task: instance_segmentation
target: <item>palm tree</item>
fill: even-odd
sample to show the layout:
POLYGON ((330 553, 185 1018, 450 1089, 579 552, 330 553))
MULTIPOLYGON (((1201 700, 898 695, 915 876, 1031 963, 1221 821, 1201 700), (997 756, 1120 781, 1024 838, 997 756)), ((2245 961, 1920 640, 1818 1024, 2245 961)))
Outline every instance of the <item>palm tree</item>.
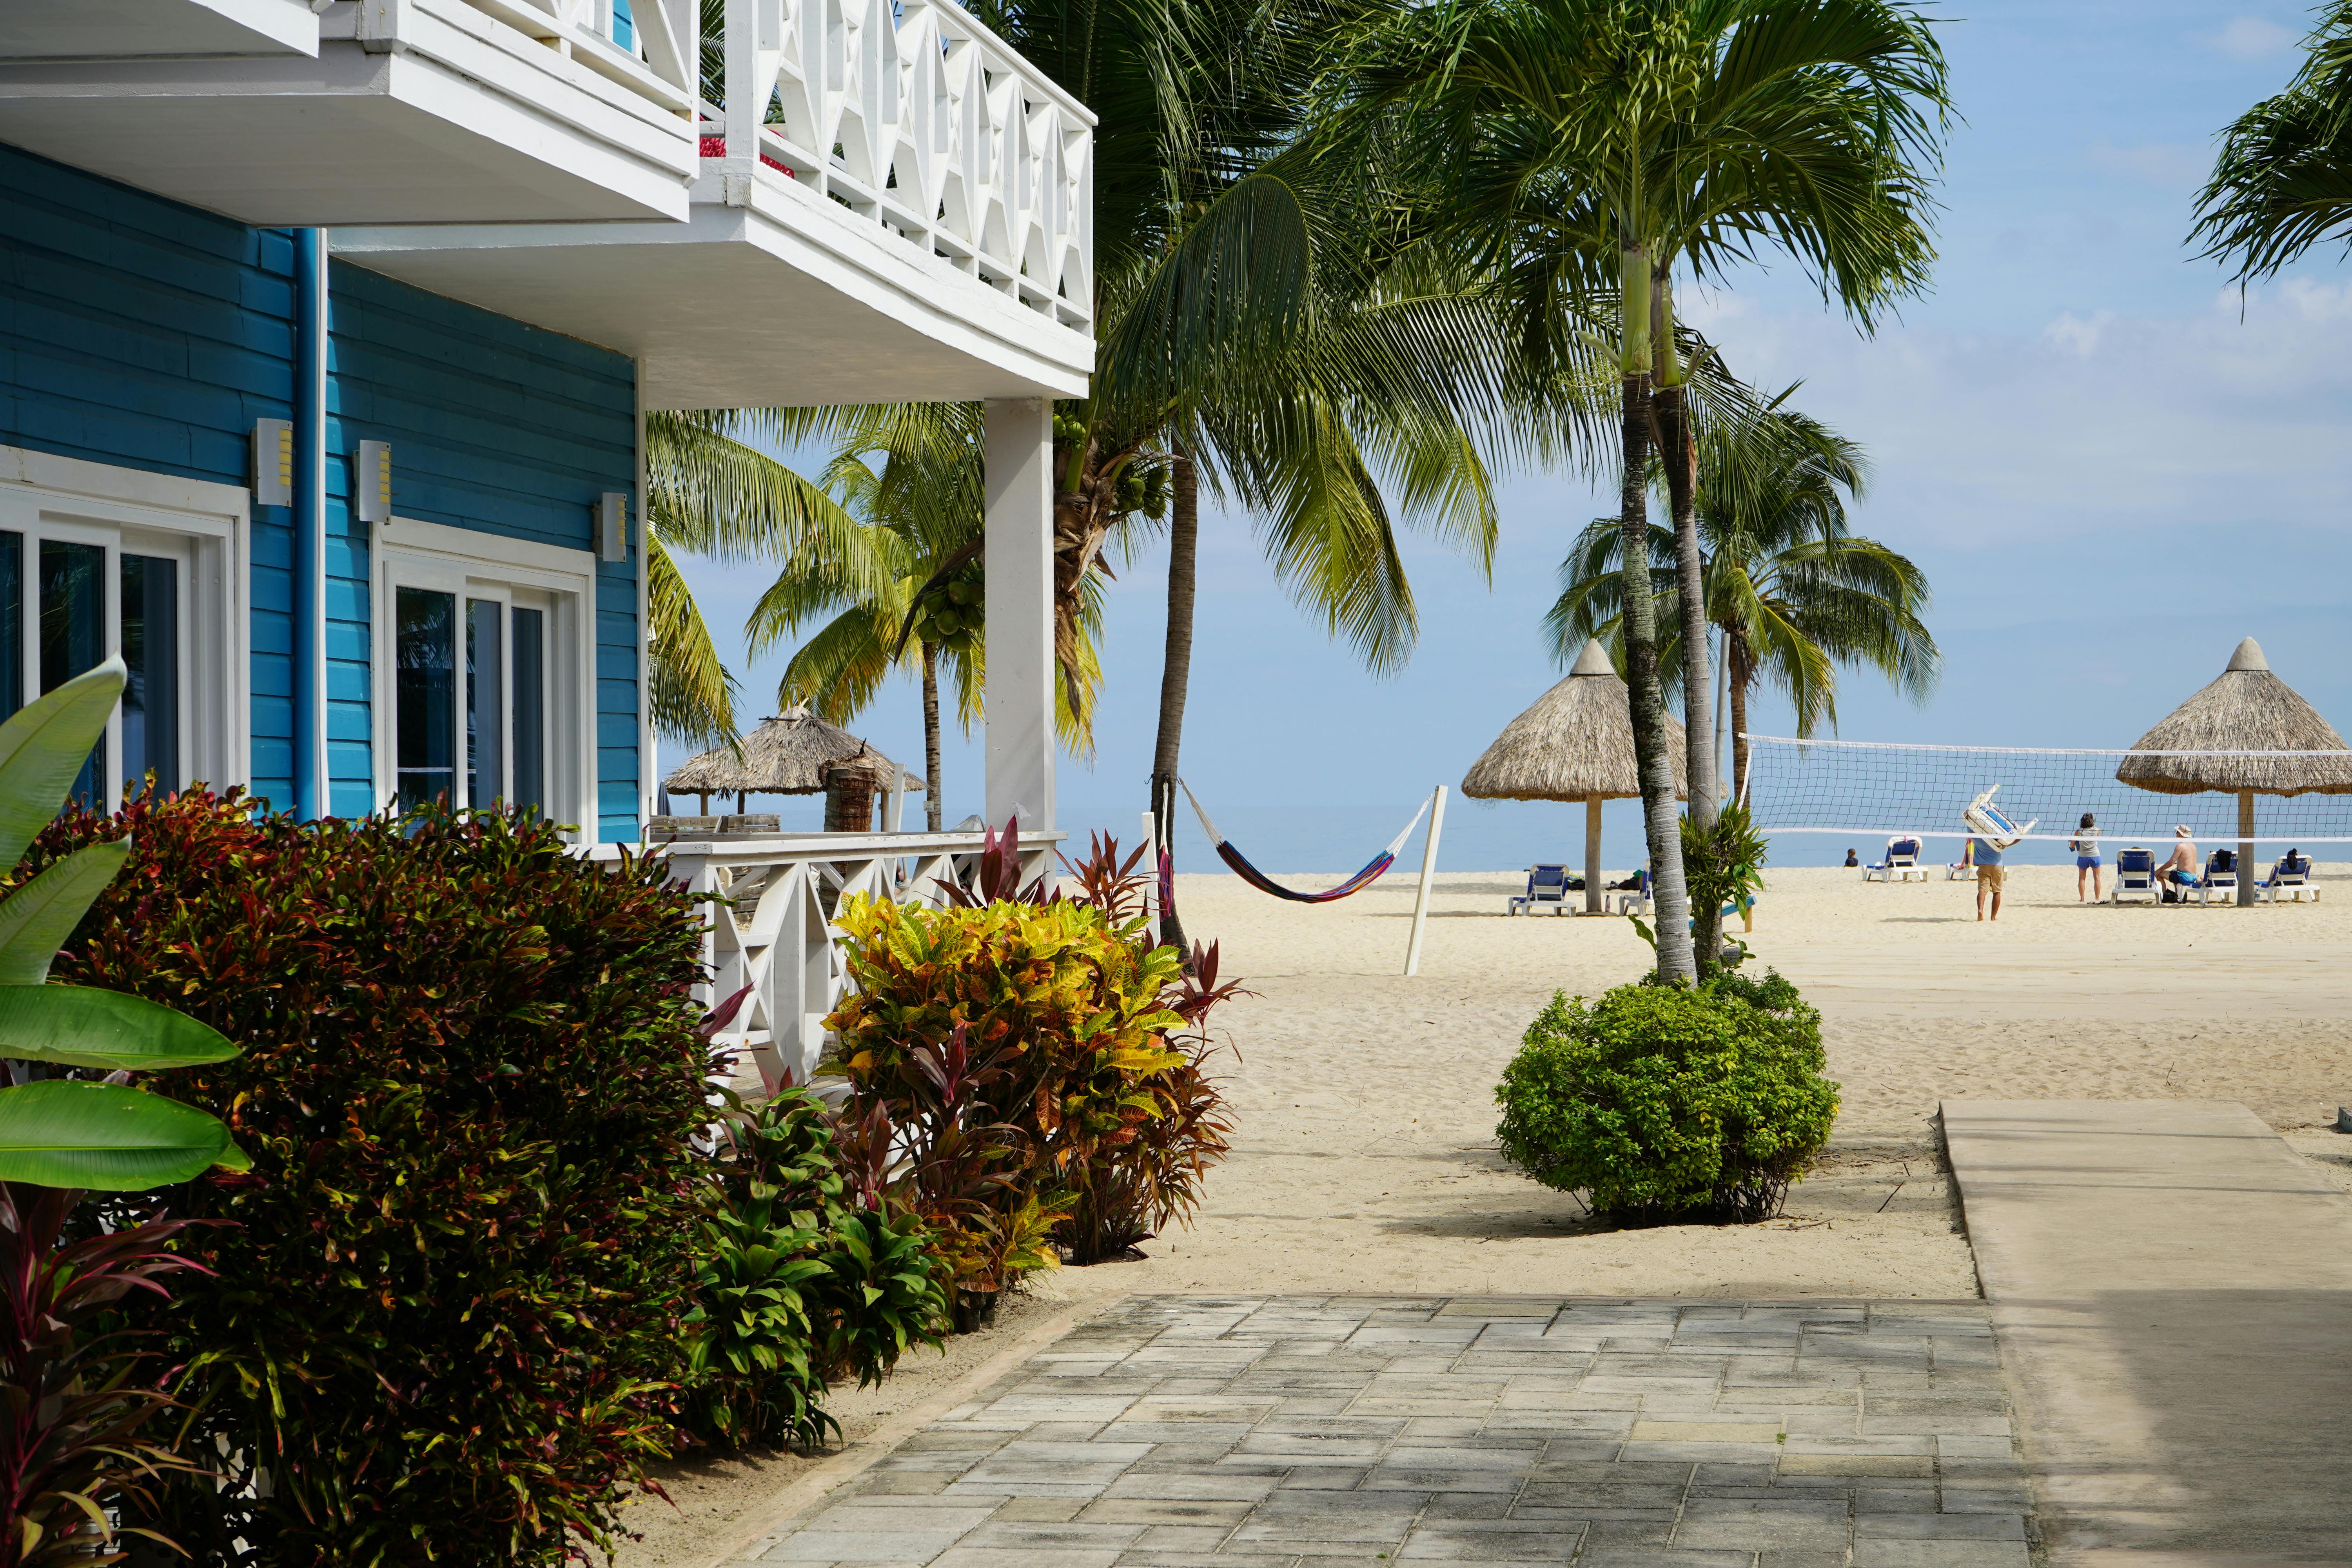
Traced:
POLYGON ((647 525, 646 534, 651 709, 657 731, 668 738, 702 748, 730 742, 739 734, 734 705, 739 686, 720 660, 689 588, 676 565, 676 552, 729 563, 782 559, 827 572, 861 591, 879 587, 880 566, 865 549, 857 524, 833 498, 740 437, 760 433, 762 416, 714 411, 655 411, 646 415, 647 525))
MULTIPOLYGON (((874 408, 843 427, 819 482, 859 523, 856 574, 817 553, 788 560, 753 609, 745 628, 754 656, 819 618, 825 623, 793 653, 779 682, 779 705, 804 702, 829 723, 846 724, 868 705, 892 671, 910 665, 919 672, 924 716, 928 826, 938 832, 943 824, 939 682, 943 667, 954 689, 958 720, 966 731, 980 715, 984 668, 983 491, 981 409, 971 404, 874 408)), ((1072 704, 1065 690, 1056 709, 1064 744, 1082 752, 1092 744, 1083 704, 1072 704)), ((1082 679, 1099 679, 1095 637, 1100 605, 1090 597, 1080 616, 1079 663, 1082 679)))
MULTIPOLYGON (((1761 680, 1790 698, 1799 738, 1811 737, 1823 722, 1834 729, 1839 667, 1875 668, 1914 700, 1924 700, 1937 680, 1940 654, 1922 618, 1930 596, 1924 574, 1916 564, 1884 543, 1851 533, 1846 501, 1863 495, 1866 472, 1860 449, 1808 417, 1777 409, 1754 421, 1712 426, 1697 445, 1696 520, 1703 545, 1704 623, 1720 634, 1734 747, 1731 774, 1744 798, 1748 768, 1747 720, 1749 689, 1761 680)), ((1587 527, 1561 568, 1562 591, 1546 621, 1563 663, 1594 636, 1621 647, 1623 638, 1622 531, 1616 519, 1603 518, 1587 527)), ((1652 526, 1646 563, 1661 622, 1682 623, 1678 551, 1671 530, 1652 526)), ((1685 668, 1682 634, 1662 638, 1658 658, 1669 677, 1685 668)))
POLYGON ((1628 579, 1623 641, 1659 914, 1659 970, 1669 978, 1694 978, 1717 947, 1714 910, 1702 911, 1695 945, 1688 930, 1652 606, 1645 582, 1649 453, 1663 451, 1682 594, 1685 694, 1694 814, 1711 820, 1715 794, 1695 497, 1695 437, 1674 306, 1677 279, 1713 282, 1765 249, 1790 254, 1864 331, 1888 302, 1923 286, 1929 260, 1927 173, 1937 159, 1948 101, 1942 53, 1925 22, 1902 0, 1438 0, 1398 13, 1365 33, 1345 74, 1346 114, 1333 143, 1343 158, 1360 155, 1368 134, 1382 136, 1430 201, 1423 228, 1511 282, 1523 298, 1524 345, 1549 363, 1580 317, 1569 301, 1615 295, 1612 326, 1620 375, 1620 526, 1628 579))
POLYGON ((2200 195, 2192 241, 2203 240, 2207 257, 2237 259, 2240 282, 2273 275, 2319 243, 2352 239, 2352 0, 2336 0, 2306 41, 2307 58, 2285 90, 2252 107, 2224 132, 2214 170, 2200 195))

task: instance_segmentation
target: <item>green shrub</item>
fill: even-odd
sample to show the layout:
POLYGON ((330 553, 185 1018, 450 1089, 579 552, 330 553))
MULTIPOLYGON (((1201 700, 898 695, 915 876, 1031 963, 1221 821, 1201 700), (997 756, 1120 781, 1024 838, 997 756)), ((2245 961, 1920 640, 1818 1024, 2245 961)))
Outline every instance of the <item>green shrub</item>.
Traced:
POLYGON ((878 1381, 910 1346, 941 1344, 947 1324, 947 1290, 934 1262, 932 1233, 914 1212, 884 1197, 861 1208, 845 1194, 832 1131, 822 1103, 804 1089, 788 1089, 755 1109, 731 1107, 725 1116, 712 1209, 700 1247, 685 1405, 687 1429, 705 1442, 729 1447, 782 1441, 817 1443, 839 1427, 819 1405, 832 1382, 854 1373, 862 1385, 878 1381))
POLYGON ((673 1436, 663 1388, 679 1371, 709 1173, 690 1140, 710 1121, 698 1018, 698 913, 656 864, 585 864, 547 825, 429 811, 399 822, 313 823, 256 815, 249 799, 198 794, 136 801, 117 819, 70 813, 43 834, 36 857, 130 834, 131 856, 59 957, 58 978, 163 999, 246 1045, 241 1058, 175 1074, 173 1093, 226 1120, 254 1166, 167 1190, 179 1217, 231 1222, 189 1233, 184 1249, 215 1275, 175 1280, 174 1300, 133 1310, 185 1373, 195 1453, 223 1455, 233 1485, 179 1484, 164 1491, 160 1526, 202 1562, 217 1564, 552 1564, 575 1543, 606 1537, 620 1494, 673 1436))
POLYGON ((1759 982, 1727 973, 1690 988, 1645 984, 1620 986, 1590 1004, 1558 994, 1530 1026, 1496 1093, 1505 1112, 1497 1134, 1506 1158, 1533 1178, 1557 1189, 1586 1192, 1593 1209, 1622 1221, 1760 1220, 1779 1213, 1788 1189, 1826 1142, 1837 1110, 1837 1085, 1819 1076, 1824 1061, 1817 1014, 1774 972, 1759 982))
POLYGON ((1080 1265, 1113 1256, 1192 1211, 1207 1169, 1226 1152, 1223 1105, 1203 1068, 1205 1016, 1236 987, 1217 984, 1214 949, 1196 950, 1189 973, 1176 947, 1154 945, 1141 913, 1136 852, 1120 860, 1115 843, 1099 837, 1085 863, 1071 868, 1081 896, 1073 900, 1018 887, 1008 843, 993 838, 981 877, 987 902, 935 910, 853 900, 839 914, 853 988, 829 1020, 851 1090, 847 1120, 870 1123, 868 1163, 895 1139, 908 1147, 909 1194, 941 1236, 966 1322, 1024 1271, 1053 1260, 1048 1234, 1080 1265))

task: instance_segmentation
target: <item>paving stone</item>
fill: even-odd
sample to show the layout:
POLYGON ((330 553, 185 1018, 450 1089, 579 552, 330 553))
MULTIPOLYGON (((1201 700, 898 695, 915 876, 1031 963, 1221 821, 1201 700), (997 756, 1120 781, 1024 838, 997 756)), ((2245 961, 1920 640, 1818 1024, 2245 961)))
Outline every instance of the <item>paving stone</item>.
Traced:
POLYGON ((2024 1517, 2021 1514, 1961 1514, 1920 1512, 1874 1514, 1855 1519, 1855 1539, 1917 1541, 2025 1541, 2024 1517))
POLYGON ((1944 1541, 1858 1540, 1854 1545, 1852 1568, 2030 1568, 2029 1548, 2022 1541, 1944 1541))

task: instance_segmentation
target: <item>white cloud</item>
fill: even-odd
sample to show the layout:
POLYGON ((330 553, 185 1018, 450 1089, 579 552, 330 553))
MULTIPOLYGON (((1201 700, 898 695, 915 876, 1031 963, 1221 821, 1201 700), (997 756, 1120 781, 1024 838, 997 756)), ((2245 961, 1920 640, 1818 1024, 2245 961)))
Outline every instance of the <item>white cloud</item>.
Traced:
POLYGON ((2297 41, 2299 35, 2294 30, 2265 18, 2242 15, 2230 20, 2220 31, 2202 39, 2207 47, 2235 59, 2246 60, 2259 59, 2282 51, 2297 41))
POLYGON ((2184 188, 2201 184, 2210 171, 2211 155, 2210 148, 2181 143, 2156 142, 2119 147, 2101 139, 2091 145, 2084 155, 2092 166, 2105 172, 2163 187, 2184 188))
POLYGON ((2095 352, 2100 335, 2109 323, 2115 320, 2115 312, 2100 310, 2087 319, 2077 316, 2070 311, 2062 313, 2043 329, 2042 338, 2077 358, 2086 358, 2095 352))

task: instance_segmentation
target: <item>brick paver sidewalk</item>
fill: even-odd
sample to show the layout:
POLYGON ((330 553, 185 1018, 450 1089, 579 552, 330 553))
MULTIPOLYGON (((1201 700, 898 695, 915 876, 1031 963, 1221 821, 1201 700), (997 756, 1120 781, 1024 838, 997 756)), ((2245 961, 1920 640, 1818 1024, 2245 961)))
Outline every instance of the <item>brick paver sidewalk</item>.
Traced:
POLYGON ((978 1568, 1213 1568, 1335 1563, 1574 1563, 1598 1568, 2026 1568, 2026 1494, 1986 1311, 1979 1302, 1832 1305, 1478 1299, 1137 1297, 1078 1329, 921 1433, 746 1562, 978 1568))

